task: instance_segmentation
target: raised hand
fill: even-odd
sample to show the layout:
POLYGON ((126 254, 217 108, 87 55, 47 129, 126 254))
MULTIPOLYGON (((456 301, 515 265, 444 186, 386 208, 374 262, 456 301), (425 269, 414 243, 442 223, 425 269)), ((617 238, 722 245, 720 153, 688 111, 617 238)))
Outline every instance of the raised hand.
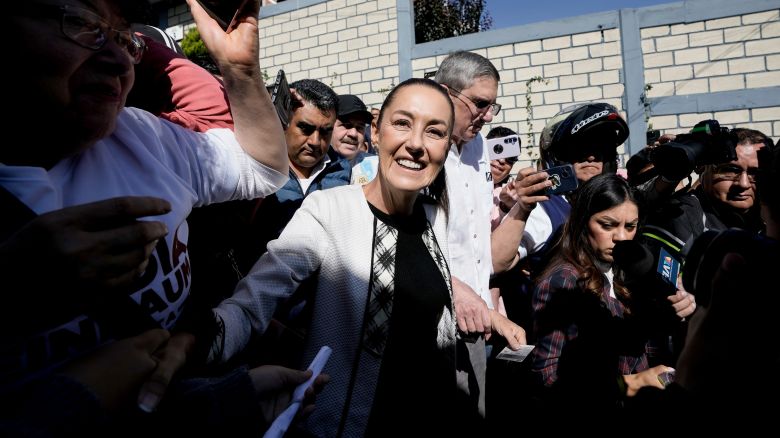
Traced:
POLYGON ((258 68, 259 52, 258 27, 259 1, 251 0, 243 2, 231 27, 226 31, 212 18, 208 14, 196 0, 187 0, 190 9, 202 39, 212 57, 217 63, 224 75, 226 68, 234 67, 253 71, 258 68))
POLYGON ((512 207, 517 201, 515 185, 516 185, 516 180, 511 180, 502 187, 499 196, 499 201, 508 209, 512 207))
POLYGON ((549 197, 540 193, 546 188, 551 186, 551 182, 547 180, 548 176, 546 172, 537 172, 533 167, 529 167, 520 170, 514 183, 515 195, 512 197, 515 199, 521 214, 526 216, 535 208, 537 203, 549 200, 549 197))
POLYGON ((257 0, 250 0, 243 3, 231 28, 226 32, 208 14, 196 0, 187 0, 188 4, 201 36, 212 57, 217 63, 222 74, 233 118, 236 138, 243 149, 255 160, 272 168, 285 175, 288 173, 289 163, 283 129, 262 78, 259 62, 259 39, 258 24, 259 4, 257 0))
POLYGON ((502 189, 501 199, 504 204, 510 208, 503 220, 493 231, 491 238, 491 253, 494 273, 499 273, 509 270, 519 262, 518 248, 525 229, 526 222, 538 202, 546 201, 550 198, 540 192, 552 185, 546 172, 538 172, 534 167, 528 167, 520 170, 515 180, 506 186, 506 194, 502 189), (511 204, 503 200, 505 199, 511 200, 511 204))

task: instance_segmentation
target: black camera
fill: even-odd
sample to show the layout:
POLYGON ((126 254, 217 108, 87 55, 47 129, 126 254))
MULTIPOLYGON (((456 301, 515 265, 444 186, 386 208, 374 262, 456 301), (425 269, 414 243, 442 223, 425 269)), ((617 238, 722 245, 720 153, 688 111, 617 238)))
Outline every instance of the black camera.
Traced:
POLYGON ((681 180, 689 175, 696 166, 725 163, 736 160, 736 146, 737 140, 734 134, 726 127, 721 127, 717 120, 705 120, 696 124, 689 134, 678 134, 674 141, 668 142, 655 148, 651 156, 651 160, 658 169, 660 174, 670 180, 681 180))
POLYGON ((698 303, 706 307, 709 303, 712 290, 712 283, 727 253, 738 253, 745 261, 751 272, 745 274, 743 279, 746 286, 750 281, 765 285, 769 284, 769 279, 780 264, 780 241, 738 229, 733 228, 719 232, 711 230, 705 232, 694 241, 687 255, 682 277, 684 288, 695 295, 698 303))
POLYGON ((648 130, 646 133, 646 145, 653 145, 660 139, 661 135, 660 130, 648 130))

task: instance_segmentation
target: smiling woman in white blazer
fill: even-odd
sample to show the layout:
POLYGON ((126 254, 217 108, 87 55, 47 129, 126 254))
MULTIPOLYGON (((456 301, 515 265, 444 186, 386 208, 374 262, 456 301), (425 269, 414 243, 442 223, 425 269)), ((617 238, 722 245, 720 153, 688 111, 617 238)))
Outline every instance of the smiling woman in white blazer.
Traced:
POLYGON ((316 275, 317 285, 313 296, 305 297, 312 309, 301 365, 305 366, 324 344, 334 349, 324 371, 331 376, 330 382, 317 399, 317 408, 304 427, 317 436, 353 436, 392 435, 403 432, 462 432, 478 418, 476 404, 461 388, 456 368, 456 328, 446 242, 447 201, 443 165, 449 148, 453 122, 453 107, 445 91, 435 82, 423 79, 410 79, 398 85, 388 96, 380 113, 378 138, 379 168, 377 177, 365 186, 347 186, 317 192, 308 197, 278 239, 272 243, 234 293, 214 310, 222 330, 212 344, 209 360, 219 362, 228 360, 245 347, 253 332, 264 333, 278 305, 288 299, 303 281, 316 275))

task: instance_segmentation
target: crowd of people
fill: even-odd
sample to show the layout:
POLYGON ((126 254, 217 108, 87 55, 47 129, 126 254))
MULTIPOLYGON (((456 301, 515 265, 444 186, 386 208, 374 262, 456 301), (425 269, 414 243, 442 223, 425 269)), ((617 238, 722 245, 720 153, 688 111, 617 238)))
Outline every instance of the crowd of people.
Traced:
MULTIPOLYGON (((0 261, 8 316, 3 319, 0 434, 14 436, 218 434, 232 436, 261 436, 292 402, 304 405, 286 436, 481 435, 517 431, 519 417, 532 431, 563 415, 627 421, 667 411, 728 413, 742 404, 755 426, 772 418, 762 397, 779 389, 780 352, 770 333, 777 296, 768 286, 771 269, 779 261, 778 150, 766 134, 747 128, 720 129, 716 121, 702 121, 688 135, 665 135, 628 161, 628 180, 618 174, 618 148, 628 137, 628 125, 614 106, 594 101, 568 107, 549 120, 541 135, 539 166, 519 168, 517 157, 492 159, 486 140, 517 135, 503 126, 481 133, 498 113, 499 72, 489 59, 467 51, 454 51, 441 62, 434 79, 408 79, 393 87, 379 108, 368 108, 357 95, 338 95, 320 80, 304 79, 291 83, 290 118, 282 121, 262 80, 258 35, 258 2, 246 2, 227 32, 195 1, 188 1, 199 32, 221 74, 214 75, 187 59, 165 33, 143 24, 141 2, 126 0, 37 0, 9 4, 4 36, 18 42, 7 49, 18 79, 9 91, 25 141, 9 143, 0 153, 0 261), (752 382, 731 378, 734 350, 757 352, 762 371, 752 382), (333 351, 321 375, 304 370, 324 345, 333 351), (501 353, 534 346, 525 362, 507 363, 501 353), (576 188, 560 193, 559 168, 569 169, 576 188), (633 241, 648 260, 626 258, 625 243, 633 241), (295 388, 313 381, 303 396, 295 388)), ((736 420, 717 414, 706 421, 713 427, 736 420)))

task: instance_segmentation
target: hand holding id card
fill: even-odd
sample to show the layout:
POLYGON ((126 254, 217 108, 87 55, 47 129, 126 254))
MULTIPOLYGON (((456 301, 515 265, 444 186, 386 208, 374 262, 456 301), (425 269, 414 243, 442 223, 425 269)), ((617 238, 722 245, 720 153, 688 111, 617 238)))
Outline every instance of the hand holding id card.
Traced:
POLYGON ((523 345, 517 350, 511 350, 508 346, 503 349, 496 357, 500 359, 516 362, 523 362, 536 346, 532 345, 523 345))

